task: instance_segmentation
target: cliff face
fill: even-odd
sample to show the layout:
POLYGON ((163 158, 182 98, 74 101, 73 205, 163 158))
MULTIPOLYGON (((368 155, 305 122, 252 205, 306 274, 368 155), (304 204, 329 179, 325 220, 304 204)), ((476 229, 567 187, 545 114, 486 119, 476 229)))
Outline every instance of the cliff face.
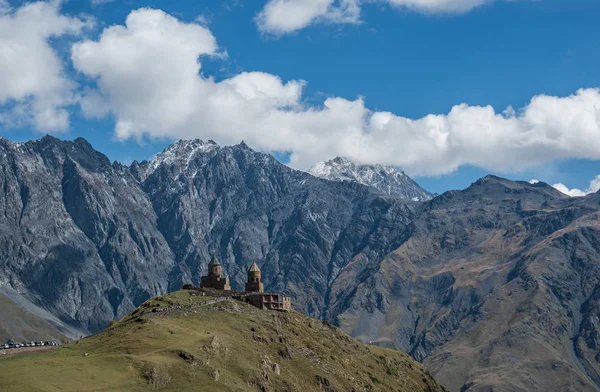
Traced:
POLYGON ((234 288, 242 289, 247 266, 256 259, 262 270, 266 290, 279 291, 293 298, 295 309, 331 322, 361 340, 404 350, 428 365, 441 382, 452 390, 566 390, 596 390, 599 384, 600 336, 598 317, 600 310, 600 194, 571 199, 545 184, 517 183, 488 175, 465 190, 449 192, 423 203, 400 200, 356 183, 330 181, 293 170, 243 144, 226 148, 202 141, 178 142, 149 162, 135 163, 129 167, 111 163, 81 138, 69 143, 49 137, 21 144, 0 140, 0 286, 16 290, 21 297, 61 318, 61 322, 95 333, 113 319, 119 318, 150 297, 199 280, 213 254, 221 260, 234 288))
POLYGON ((0 216, 4 217, 0 235, 0 255, 2 274, 2 284, 10 286, 67 321, 91 331, 103 328, 108 320, 125 315, 138 303, 166 290, 168 286, 167 276, 174 263, 172 252, 163 236, 156 227, 156 216, 149 199, 127 168, 117 164, 111 165, 107 158, 96 151, 82 138, 66 143, 48 136, 40 140, 19 144, 0 141, 0 179, 4 192, 0 193, 0 216))

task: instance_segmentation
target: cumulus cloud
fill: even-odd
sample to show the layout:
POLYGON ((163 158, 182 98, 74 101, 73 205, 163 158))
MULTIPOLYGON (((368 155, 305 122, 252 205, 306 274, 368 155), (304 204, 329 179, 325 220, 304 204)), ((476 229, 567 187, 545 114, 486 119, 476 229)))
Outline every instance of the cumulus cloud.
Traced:
POLYGON ((293 32, 301 29, 316 22, 333 23, 358 23, 360 18, 360 11, 359 0, 269 0, 262 11, 256 16, 255 21, 262 32, 279 35, 293 32))
MULTIPOLYGON (((255 19, 257 25, 262 32, 278 35, 286 34, 299 30, 316 23, 358 23, 360 19, 361 8, 364 3, 370 3, 374 0, 268 0, 265 6, 255 19)), ((465 13, 475 8, 494 1, 495 0, 378 0, 378 2, 386 3, 396 8, 402 8, 426 14, 455 13, 465 13)))
POLYGON ((14 10, 9 7, 7 2, 0 1, 0 78, 0 124, 7 126, 15 126, 32 125, 40 131, 60 131, 68 128, 69 118, 66 107, 75 102, 75 84, 66 77, 62 61, 49 43, 50 39, 70 34, 74 35, 79 34, 86 24, 82 19, 62 15, 59 11, 59 2, 38 2, 26 4, 14 10))
POLYGON ((116 119, 115 133, 118 139, 138 138, 211 138, 223 144, 237 143, 241 140, 262 151, 289 151, 291 166, 305 170, 316 162, 339 154, 363 163, 380 163, 398 166, 413 175, 436 175, 449 173, 467 164, 502 172, 510 172, 558 159, 575 158, 600 159, 600 89, 582 89, 568 97, 536 96, 523 109, 496 111, 490 106, 457 105, 446 114, 433 114, 416 120, 387 112, 372 112, 361 97, 353 100, 336 97, 327 98, 320 106, 307 105, 303 99, 304 81, 283 81, 275 75, 259 72, 245 72, 218 82, 200 73, 202 56, 214 56, 220 53, 215 38, 207 28, 195 23, 185 23, 159 10, 141 9, 131 13, 124 26, 107 27, 97 41, 87 40, 73 46, 72 59, 76 68, 96 81, 97 88, 86 93, 82 106, 87 115, 100 116, 110 112, 116 119))
POLYGON ((572 197, 580 197, 585 196, 589 194, 598 192, 600 189, 600 175, 598 175, 593 179, 591 180, 588 189, 582 190, 576 188, 570 189, 565 185, 561 183, 554 184, 553 187, 563 193, 572 197))

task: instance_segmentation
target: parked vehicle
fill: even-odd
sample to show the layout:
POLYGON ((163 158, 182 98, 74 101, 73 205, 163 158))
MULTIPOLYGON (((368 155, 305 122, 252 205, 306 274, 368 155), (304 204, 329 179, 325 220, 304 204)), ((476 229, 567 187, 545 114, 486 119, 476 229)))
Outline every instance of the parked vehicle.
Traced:
POLYGON ((9 340, 9 341, 3 344, 0 344, 0 350, 19 348, 39 347, 48 346, 59 346, 59 343, 52 341, 41 341, 19 342, 14 342, 9 340))

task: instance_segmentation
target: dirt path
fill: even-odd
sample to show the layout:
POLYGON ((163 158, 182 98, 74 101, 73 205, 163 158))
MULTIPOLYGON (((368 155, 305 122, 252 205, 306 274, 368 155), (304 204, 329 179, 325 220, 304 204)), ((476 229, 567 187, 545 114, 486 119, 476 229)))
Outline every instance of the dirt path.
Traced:
POLYGON ((16 355, 29 354, 34 352, 47 351, 53 350, 58 347, 51 346, 43 347, 29 347, 19 348, 0 350, 0 360, 11 357, 16 355))

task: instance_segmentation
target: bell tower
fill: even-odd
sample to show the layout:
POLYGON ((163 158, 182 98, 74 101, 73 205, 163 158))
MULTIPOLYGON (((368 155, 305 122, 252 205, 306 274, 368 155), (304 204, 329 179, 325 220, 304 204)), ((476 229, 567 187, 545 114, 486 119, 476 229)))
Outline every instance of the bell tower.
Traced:
POLYGON ((256 263, 254 261, 248 270, 248 280, 246 284, 245 291, 248 292, 254 292, 263 293, 264 291, 263 283, 261 281, 261 271, 256 263))
POLYGON ((222 274, 222 265, 217 261, 215 257, 214 256, 208 266, 209 272, 209 276, 213 276, 220 277, 222 274))

